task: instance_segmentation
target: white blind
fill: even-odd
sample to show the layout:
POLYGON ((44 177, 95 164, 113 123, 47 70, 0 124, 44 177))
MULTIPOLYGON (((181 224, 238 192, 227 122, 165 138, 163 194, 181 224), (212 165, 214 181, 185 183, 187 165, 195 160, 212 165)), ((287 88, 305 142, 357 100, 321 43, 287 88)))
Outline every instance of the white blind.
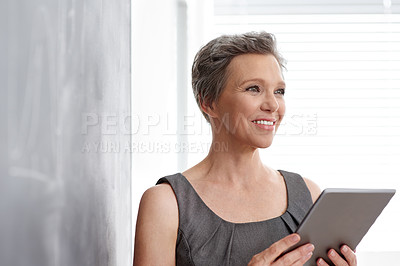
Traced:
MULTIPOLYGON (((229 1, 216 1, 215 14, 214 35, 237 33, 262 30, 276 34, 279 49, 288 62, 287 66, 288 72, 284 73, 287 86, 286 100, 287 112, 286 117, 271 148, 261 151, 264 162, 274 168, 297 172, 315 181, 322 189, 328 187, 353 187, 396 188, 400 194, 400 93, 400 15, 396 14, 327 14, 308 14, 296 15, 292 12, 279 12, 287 15, 249 15, 251 7, 247 8, 246 15, 238 15, 237 5, 222 12, 222 4, 229 7, 229 1)), ((400 236, 398 221, 400 217, 400 198, 397 194, 359 246, 360 250, 383 251, 400 251, 400 246, 392 236, 400 236)), ((189 166, 197 162, 206 153, 199 150, 188 151, 189 166)), ((202 136, 193 133, 188 139, 189 143, 210 143, 210 135, 202 136)), ((258 9, 268 10, 267 1, 258 1, 258 9)), ((189 100, 192 105, 189 110, 196 110, 195 101, 189 100)), ((247 3, 256 1, 235 1, 241 3, 241 8, 247 3)), ((337 5, 337 11, 345 7, 337 5)))
POLYGON ((250 15, 302 14, 369 14, 392 13, 400 13, 400 0, 214 0, 214 9, 216 15, 241 15, 245 14, 250 15))

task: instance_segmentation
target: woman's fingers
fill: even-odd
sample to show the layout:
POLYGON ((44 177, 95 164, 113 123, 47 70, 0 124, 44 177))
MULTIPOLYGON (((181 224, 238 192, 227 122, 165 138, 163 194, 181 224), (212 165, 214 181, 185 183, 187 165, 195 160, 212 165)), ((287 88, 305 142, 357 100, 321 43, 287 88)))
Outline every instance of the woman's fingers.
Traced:
POLYGON ((273 265, 302 265, 311 258, 312 254, 313 254, 314 246, 311 244, 306 244, 302 246, 301 246, 279 258, 273 265))
MULTIPOLYGON (((337 266, 356 266, 357 264, 357 258, 353 251, 348 247, 348 246, 344 245, 340 248, 340 252, 344 255, 345 259, 337 253, 334 249, 330 249, 328 252, 328 256, 331 261, 337 266)), ((329 265, 321 258, 320 258, 316 261, 318 265, 322 266, 329 265)))
MULTIPOLYGON (((344 259, 333 249, 329 250, 328 252, 328 256, 331 261, 337 266, 355 266, 357 265, 357 261, 355 253, 346 245, 343 245, 340 249, 341 253, 344 255, 345 259, 344 259)), ((321 258, 319 258, 316 263, 320 266, 324 266, 329 265, 321 258)))
POLYGON ((357 264, 357 259, 355 254, 347 245, 343 245, 340 249, 341 252, 345 257, 347 261, 348 265, 352 266, 356 266, 357 264))
POLYGON ((317 261, 317 265, 320 266, 329 266, 329 264, 325 262, 325 260, 321 258, 318 258, 317 261))
POLYGON ((276 242, 264 251, 253 256, 252 260, 250 261, 248 265, 255 266, 262 266, 266 265, 283 266, 291 265, 294 266, 300 266, 310 259, 312 255, 314 250, 314 246, 309 243, 301 246, 281 256, 285 251, 300 241, 300 236, 297 234, 292 234, 276 242))
POLYGON ((297 234, 292 234, 288 236, 287 236, 271 245, 268 249, 265 250, 265 255, 269 257, 274 257, 273 261, 274 260, 289 248, 300 241, 300 236, 297 234))
MULTIPOLYGON (((255 255, 253 257, 249 264, 250 265, 272 265, 270 264, 279 265, 285 265, 281 263, 284 260, 289 261, 287 260, 293 259, 294 251, 290 252, 278 260, 277 259, 283 252, 300 241, 300 236, 297 234, 292 234, 285 237, 271 245, 271 246, 262 252, 255 255), (286 256, 290 254, 292 256, 286 256)), ((285 264, 290 266, 290 263, 285 264)), ((296 259, 292 261, 298 260, 299 258, 296 259)))
POLYGON ((250 265, 270 265, 286 250, 295 244, 300 241, 300 236, 297 234, 292 234, 290 235, 285 237, 271 245, 271 246, 262 252, 255 255, 253 257, 249 264, 250 265))
POLYGON ((357 261, 356 256, 352 250, 346 245, 343 245, 340 249, 341 253, 344 255, 345 259, 341 256, 333 249, 332 249, 328 252, 328 256, 331 260, 336 266, 355 266, 357 265, 357 261))
POLYGON ((349 265, 334 249, 330 249, 328 252, 328 256, 330 260, 335 264, 333 265, 340 266, 347 266, 349 265))

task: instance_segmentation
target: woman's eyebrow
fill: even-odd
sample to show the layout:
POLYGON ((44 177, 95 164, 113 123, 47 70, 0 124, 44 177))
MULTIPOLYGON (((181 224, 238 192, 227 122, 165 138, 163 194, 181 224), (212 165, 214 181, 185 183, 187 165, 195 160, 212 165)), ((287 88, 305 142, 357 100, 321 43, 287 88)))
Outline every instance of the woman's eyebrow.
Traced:
POLYGON ((240 85, 242 85, 246 83, 253 82, 265 83, 265 80, 258 78, 253 78, 255 79, 250 79, 244 80, 240 82, 240 85))
MULTIPOLYGON (((270 83, 266 80, 258 78, 253 78, 255 79, 250 79, 244 80, 240 82, 240 86, 247 83, 252 82, 267 83, 267 84, 270 83)), ((277 86, 281 86, 286 87, 286 83, 283 81, 279 81, 277 84, 277 86)))
POLYGON ((280 83, 279 81, 278 86, 281 86, 286 87, 286 83, 283 81, 281 82, 280 83))

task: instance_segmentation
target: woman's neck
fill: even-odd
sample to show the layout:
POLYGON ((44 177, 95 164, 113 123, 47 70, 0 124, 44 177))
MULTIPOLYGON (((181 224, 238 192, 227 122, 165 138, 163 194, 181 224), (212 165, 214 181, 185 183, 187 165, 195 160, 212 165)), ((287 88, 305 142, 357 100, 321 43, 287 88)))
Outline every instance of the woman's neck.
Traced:
POLYGON ((233 184, 242 185, 248 184, 254 181, 258 182, 260 178, 265 178, 265 176, 271 174, 272 170, 262 164, 259 154, 258 149, 250 147, 235 147, 226 142, 224 143, 213 141, 208 156, 200 163, 201 167, 207 173, 205 178, 211 178, 217 181, 224 182, 228 182, 233 184))

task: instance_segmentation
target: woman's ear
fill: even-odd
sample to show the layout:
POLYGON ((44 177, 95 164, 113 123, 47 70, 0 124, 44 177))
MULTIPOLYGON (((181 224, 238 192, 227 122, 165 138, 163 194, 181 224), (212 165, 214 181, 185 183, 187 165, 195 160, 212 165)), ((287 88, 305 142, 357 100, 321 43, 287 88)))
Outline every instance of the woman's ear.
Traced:
POLYGON ((206 113, 210 118, 213 117, 213 118, 216 117, 216 111, 215 113, 216 107, 215 109, 216 105, 214 101, 211 105, 207 103, 204 101, 201 102, 201 107, 202 111, 206 113))

